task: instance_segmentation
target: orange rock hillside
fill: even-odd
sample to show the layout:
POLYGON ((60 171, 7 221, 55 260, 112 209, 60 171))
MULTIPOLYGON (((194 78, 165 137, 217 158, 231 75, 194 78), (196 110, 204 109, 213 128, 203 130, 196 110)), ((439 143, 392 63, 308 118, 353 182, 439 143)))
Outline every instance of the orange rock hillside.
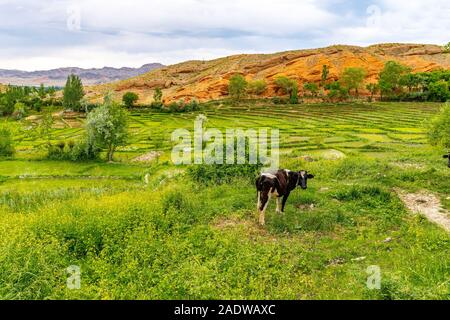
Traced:
POLYGON ((330 68, 328 81, 337 80, 345 68, 352 67, 361 67, 367 70, 366 82, 373 82, 377 81, 379 73, 387 61, 392 60, 399 62, 412 68, 413 72, 424 72, 439 69, 450 69, 450 54, 444 52, 442 47, 435 45, 409 44, 382 44, 366 47, 338 45, 320 49, 293 51, 271 54, 236 55, 209 61, 189 61, 159 69, 137 77, 113 83, 85 88, 88 96, 92 101, 99 101, 107 91, 112 91, 118 101, 125 92, 132 91, 139 95, 141 104, 147 104, 152 102, 155 89, 162 88, 165 102, 196 99, 200 101, 224 98, 227 94, 228 79, 237 73, 244 75, 248 80, 263 79, 268 83, 268 89, 264 96, 275 96, 274 79, 280 76, 287 76, 297 80, 301 89, 306 81, 320 83, 323 64, 330 68))

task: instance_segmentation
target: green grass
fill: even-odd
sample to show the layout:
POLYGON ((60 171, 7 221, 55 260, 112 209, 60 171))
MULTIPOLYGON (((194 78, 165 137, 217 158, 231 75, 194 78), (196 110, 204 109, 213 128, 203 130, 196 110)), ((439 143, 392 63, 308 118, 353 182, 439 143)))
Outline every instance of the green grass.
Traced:
MULTIPOLYGON (((449 210, 450 172, 442 158, 442 150, 427 145, 422 123, 440 108, 437 104, 400 103, 280 106, 253 104, 236 107, 212 102, 204 112, 208 117, 208 127, 279 128, 281 133, 282 166, 291 169, 306 169, 316 175, 306 191, 295 191, 290 198, 284 216, 276 215, 273 201, 269 207, 264 228, 257 226, 255 189, 247 179, 238 179, 227 185, 195 184, 183 169, 170 165, 170 133, 177 128, 193 129, 193 121, 197 114, 162 114, 147 112, 133 112, 131 119, 131 144, 119 151, 116 164, 100 162, 76 163, 44 160, 39 145, 45 142, 18 134, 18 151, 15 158, 0 160, 0 298, 7 299, 379 299, 450 299, 450 235, 426 220, 407 211, 392 188, 400 188, 411 191, 426 190, 437 194, 449 210), (81 266, 81 290, 67 290, 65 269, 71 265, 81 266), (382 274, 381 290, 368 290, 366 269, 372 265, 380 266, 382 274), (159 162, 149 165, 131 164, 130 159, 152 150, 165 151, 159 162), (330 150, 339 151, 340 157, 329 158, 330 150), (142 178, 147 173, 151 173, 149 184, 145 185, 142 178), (305 162, 304 156, 311 156, 314 162, 305 162)), ((75 139, 80 129, 54 129, 52 140, 75 139)))

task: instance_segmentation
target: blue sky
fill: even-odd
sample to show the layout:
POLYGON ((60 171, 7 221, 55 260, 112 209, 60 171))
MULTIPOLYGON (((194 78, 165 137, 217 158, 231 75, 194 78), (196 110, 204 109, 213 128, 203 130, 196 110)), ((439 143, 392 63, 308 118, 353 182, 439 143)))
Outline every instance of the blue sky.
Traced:
POLYGON ((443 44, 450 41, 450 0, 377 0, 373 1, 309 0, 149 0, 122 1, 108 0, 81 0, 77 1, 55 0, 0 0, 0 69, 38 70, 69 66, 92 67, 112 66, 116 67, 129 66, 136 67, 146 63, 157 62, 171 64, 192 59, 210 59, 238 53, 266 53, 297 49, 322 47, 335 44, 367 45, 384 42, 398 42, 443 44))

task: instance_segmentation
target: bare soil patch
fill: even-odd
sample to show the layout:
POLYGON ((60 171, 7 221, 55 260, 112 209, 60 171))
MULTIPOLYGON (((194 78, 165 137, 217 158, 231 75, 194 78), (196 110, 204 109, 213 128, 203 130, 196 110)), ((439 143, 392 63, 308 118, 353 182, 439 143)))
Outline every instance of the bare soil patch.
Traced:
POLYGON ((151 152, 141 155, 133 159, 132 162, 151 162, 162 155, 163 154, 162 152, 152 151, 151 152))
POLYGON ((416 163, 410 163, 396 162, 392 162, 391 165, 392 165, 399 168, 408 169, 423 169, 426 167, 422 164, 416 163))
POLYGON ((429 220, 434 223, 435 223, 443 228, 448 232, 450 232, 450 221, 449 212, 442 207, 441 203, 439 198, 433 194, 429 193, 423 191, 418 193, 407 193, 401 190, 395 190, 408 209, 416 214, 420 214, 424 216, 429 220))

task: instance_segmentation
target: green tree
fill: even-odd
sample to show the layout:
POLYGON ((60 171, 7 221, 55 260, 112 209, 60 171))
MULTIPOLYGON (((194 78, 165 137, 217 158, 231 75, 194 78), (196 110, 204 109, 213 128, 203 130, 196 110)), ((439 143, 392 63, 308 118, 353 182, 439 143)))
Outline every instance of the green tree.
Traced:
POLYGON ((17 120, 22 119, 26 116, 27 113, 26 106, 25 104, 21 102, 17 102, 14 107, 14 111, 13 115, 17 120))
POLYGON ((374 83, 370 83, 366 85, 366 89, 370 92, 371 95, 370 96, 369 101, 372 102, 375 94, 379 91, 379 87, 378 84, 374 83))
POLYGON ((275 85, 285 94, 289 95, 291 104, 294 104, 298 103, 298 84, 296 80, 290 79, 284 76, 280 76, 275 79, 275 85))
POLYGON ((329 67, 327 65, 323 65, 321 79, 321 85, 324 86, 325 86, 326 82, 328 78, 329 72, 329 67))
POLYGON ((240 101, 245 94, 248 84, 248 83, 245 78, 241 75, 237 74, 230 78, 228 87, 228 91, 231 98, 235 101, 240 101))
POLYGON ((410 93, 420 85, 420 81, 421 81, 419 74, 407 73, 400 78, 400 84, 401 86, 405 86, 409 89, 408 90, 410 93))
POLYGON ((267 84, 265 80, 254 80, 256 81, 252 81, 248 82, 247 92, 252 95, 254 95, 258 96, 263 94, 267 89, 267 84))
POLYGON ((312 95, 310 96, 316 97, 318 93, 319 89, 319 87, 316 83, 308 82, 306 83, 305 83, 303 87, 305 91, 310 93, 312 95))
POLYGON ((0 126, 0 156, 12 156, 15 152, 13 137, 11 132, 10 129, 5 126, 0 126))
POLYGON ((361 87, 365 78, 367 73, 363 68, 355 67, 349 67, 351 68, 346 68, 343 73, 341 78, 343 86, 348 89, 348 91, 354 90, 356 97, 360 96, 359 95, 359 90, 361 87))
POLYGON ((52 134, 51 134, 54 121, 52 114, 48 112, 43 115, 40 123, 37 129, 37 132, 39 136, 42 140, 46 140, 47 144, 47 148, 51 147, 52 134))
POLYGON ((139 97, 136 93, 132 92, 128 92, 123 95, 122 100, 124 104, 127 108, 129 108, 133 107, 135 103, 139 100, 139 97))
POLYGON ((388 95, 392 95, 398 92, 401 88, 401 80, 403 76, 411 71, 411 69, 398 63, 394 61, 387 61, 383 69, 380 74, 379 85, 380 90, 382 97, 388 95))
POLYGON ((297 104, 299 103, 298 94, 298 85, 296 82, 291 92, 289 100, 290 104, 297 104))
POLYGON ((348 90, 344 87, 343 87, 339 81, 335 81, 326 85, 326 90, 327 88, 328 92, 327 96, 330 101, 340 101, 344 100, 348 98, 348 90))
POLYGON ((42 101, 46 99, 47 95, 47 91, 44 85, 45 84, 40 84, 39 89, 38 87, 37 92, 39 97, 42 101))
POLYGON ((126 144, 128 136, 128 112, 120 104, 113 102, 109 103, 105 103, 89 113, 86 122, 86 127, 88 144, 99 149, 107 149, 107 158, 109 162, 113 161, 114 154, 118 146, 122 146, 126 144))
POLYGON ((82 111, 81 101, 85 94, 84 91, 81 79, 77 76, 72 74, 68 76, 65 87, 63 93, 63 105, 66 109, 70 109, 78 111, 82 111))
POLYGON ((432 145, 441 146, 445 148, 450 149, 450 104, 446 103, 441 109, 439 114, 432 118, 428 124, 428 136, 429 140, 432 145))
POLYGON ((162 100, 163 96, 162 90, 160 88, 156 88, 154 93, 153 98, 154 102, 157 103, 162 104, 162 100))
POLYGON ((4 115, 11 115, 14 111, 14 107, 16 103, 21 101, 25 96, 25 92, 24 88, 16 86, 8 86, 6 90, 2 95, 1 99, 0 100, 0 113, 4 115))
POLYGON ((428 90, 429 90, 428 95, 428 100, 435 101, 444 102, 450 99, 450 96, 449 85, 446 81, 442 80, 436 82, 434 82, 430 84, 428 90))

